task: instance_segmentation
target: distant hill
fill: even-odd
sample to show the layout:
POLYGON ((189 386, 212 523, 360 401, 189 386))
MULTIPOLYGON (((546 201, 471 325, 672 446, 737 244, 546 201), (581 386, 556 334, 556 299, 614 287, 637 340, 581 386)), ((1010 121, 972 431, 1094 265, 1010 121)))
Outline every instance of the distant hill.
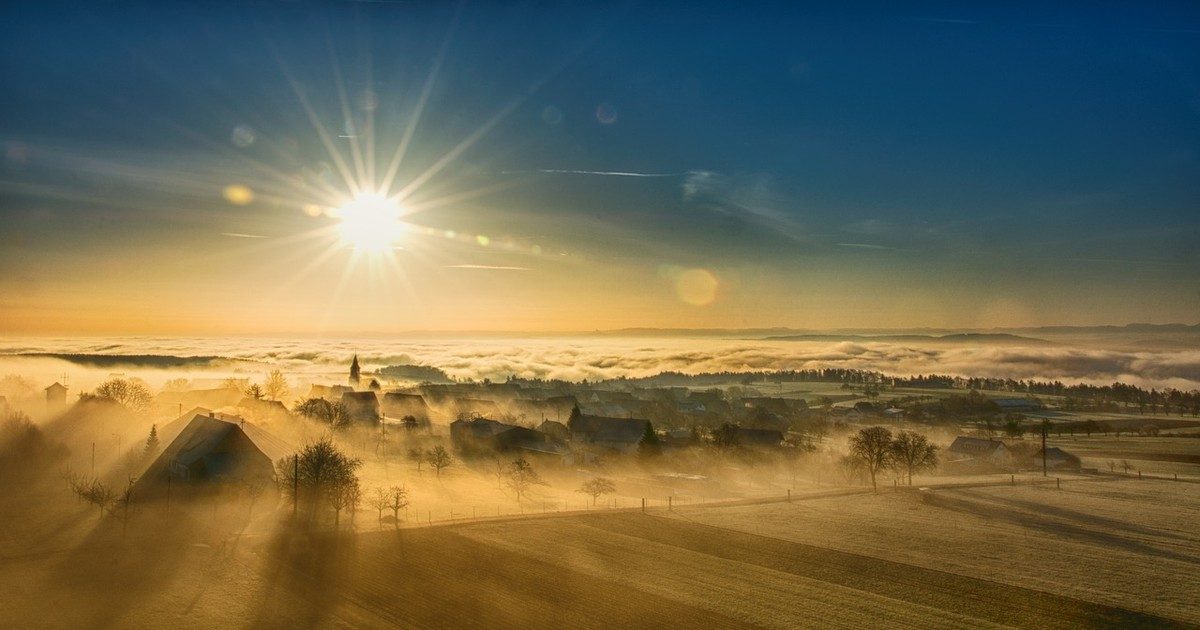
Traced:
POLYGON ((140 354, 91 354, 69 353, 29 352, 13 354, 9 356, 36 358, 49 358, 63 360, 77 365, 104 368, 120 366, 154 368, 209 367, 231 359, 218 356, 187 356, 140 354))
POLYGON ((394 379, 436 383, 450 383, 454 381, 441 369, 430 366, 403 364, 387 366, 378 370, 379 375, 394 379))
POLYGON ((822 341, 826 342, 841 341, 882 342, 908 342, 974 344, 1044 345, 1055 345, 1048 340, 1005 333, 955 333, 942 335, 898 334, 890 335, 812 334, 777 336, 766 337, 765 340, 780 341, 822 341))

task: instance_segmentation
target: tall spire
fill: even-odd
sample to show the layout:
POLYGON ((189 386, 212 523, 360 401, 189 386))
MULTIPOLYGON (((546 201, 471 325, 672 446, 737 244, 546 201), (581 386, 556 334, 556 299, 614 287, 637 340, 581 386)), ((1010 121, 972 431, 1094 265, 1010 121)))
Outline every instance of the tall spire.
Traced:
POLYGON ((349 384, 353 387, 357 387, 360 383, 360 367, 356 353, 353 358, 350 370, 349 384))

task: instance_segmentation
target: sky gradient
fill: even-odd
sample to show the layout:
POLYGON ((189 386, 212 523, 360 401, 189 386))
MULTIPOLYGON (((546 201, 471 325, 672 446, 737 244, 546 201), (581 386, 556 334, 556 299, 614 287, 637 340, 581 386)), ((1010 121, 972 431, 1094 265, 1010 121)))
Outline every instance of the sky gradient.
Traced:
POLYGON ((15 4, 0 8, 0 71, 7 92, 0 102, 0 319, 7 334, 252 334, 483 330, 564 331, 634 327, 989 327, 1200 321, 1200 10, 1192 3, 1141 3, 1136 7, 866 3, 844 8, 733 8, 693 3, 613 6, 348 2, 182 7, 15 4), (387 195, 398 195, 406 228, 386 254, 364 253, 339 240, 337 210, 358 188, 378 191, 397 164, 387 195))

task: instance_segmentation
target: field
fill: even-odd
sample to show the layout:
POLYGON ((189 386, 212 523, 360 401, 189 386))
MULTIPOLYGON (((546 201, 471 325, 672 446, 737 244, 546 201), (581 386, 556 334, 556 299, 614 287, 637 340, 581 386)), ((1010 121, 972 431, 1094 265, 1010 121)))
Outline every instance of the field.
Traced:
POLYGON ((8 500, 2 546, 0 617, 15 627, 271 627, 287 625, 330 627, 960 627, 1037 627, 1162 626, 1199 624, 1200 484, 1107 477, 1065 480, 1061 491, 1052 485, 998 485, 873 493, 855 489, 797 494, 795 500, 649 510, 604 510, 588 513, 484 520, 395 530, 308 534, 290 529, 284 514, 264 510, 238 531, 223 531, 210 524, 228 517, 214 510, 215 519, 144 514, 123 538, 117 519, 98 520, 82 506, 66 505, 14 529, 13 510, 21 507, 8 500))

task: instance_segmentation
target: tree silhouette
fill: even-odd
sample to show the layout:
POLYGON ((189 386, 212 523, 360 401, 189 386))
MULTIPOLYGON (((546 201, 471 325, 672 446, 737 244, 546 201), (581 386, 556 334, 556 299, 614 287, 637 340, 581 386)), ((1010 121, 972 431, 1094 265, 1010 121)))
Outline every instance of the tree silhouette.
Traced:
POLYGON ((152 396, 150 390, 140 380, 134 379, 113 378, 101 384, 95 391, 95 396, 107 399, 122 405, 135 412, 143 412, 148 410, 152 402, 152 396))
POLYGON ((908 485, 912 485, 913 473, 932 468, 937 465, 937 446, 929 442, 925 435, 909 431, 901 431, 895 436, 891 447, 893 459, 898 466, 907 472, 908 485))
POLYGON ((145 444, 144 451, 144 456, 148 457, 156 453, 160 445, 156 427, 156 424, 153 424, 145 444))
POLYGON ((409 501, 407 497, 407 492, 405 488, 401 486, 393 486, 388 489, 389 507, 393 511, 394 519, 394 525, 398 528, 399 518, 399 510, 409 505, 409 501))
POLYGON ((593 505, 595 505, 599 496, 615 492, 615 483, 610 479, 602 477, 595 477, 583 483, 577 491, 589 495, 593 498, 593 505))
POLYGON ((290 393, 290 388, 285 377, 280 370, 276 369, 268 374, 263 384, 262 389, 268 399, 275 400, 280 400, 287 397, 290 393))
POLYGON ((333 403, 322 398, 310 398, 298 404, 294 409, 297 414, 319 422, 329 424, 332 429, 341 429, 350 425, 352 420, 348 411, 342 403, 333 403))
POLYGON ((724 449, 732 448, 738 445, 738 429, 737 425, 726 422, 713 430, 712 435, 713 444, 719 448, 724 449))
POLYGON ((872 484, 873 490, 877 490, 876 475, 892 464, 892 433, 888 428, 876 426, 862 429, 850 438, 850 456, 862 464, 863 468, 868 474, 872 484))
POLYGON ((518 457, 508 465, 506 473, 508 486, 515 493, 518 504, 529 488, 535 485, 547 485, 533 468, 530 463, 522 457, 518 457))
POLYGON ((661 442, 650 421, 646 421, 645 425, 643 435, 638 444, 638 454, 643 457, 652 457, 660 455, 662 450, 661 442))
POLYGON ((426 453, 426 460, 435 471, 437 477, 440 477, 440 471, 445 468, 451 465, 453 460, 449 454, 443 446, 438 445, 426 453))
POLYGON ((315 515, 318 507, 327 501, 340 513, 355 497, 351 489, 357 490, 358 481, 355 472, 361 465, 361 461, 346 455, 337 448, 328 436, 306 446, 294 456, 281 459, 276 463, 277 479, 281 490, 292 498, 298 507, 307 504, 311 518, 315 515))

